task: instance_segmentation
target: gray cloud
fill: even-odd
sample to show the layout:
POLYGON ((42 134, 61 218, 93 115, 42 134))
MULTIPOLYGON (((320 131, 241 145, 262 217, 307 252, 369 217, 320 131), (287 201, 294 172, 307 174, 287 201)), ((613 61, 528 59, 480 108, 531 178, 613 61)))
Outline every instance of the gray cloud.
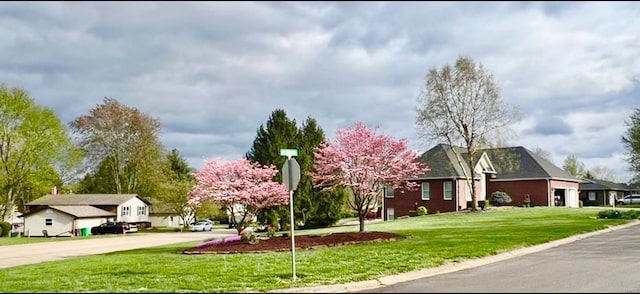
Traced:
POLYGON ((414 107, 427 70, 453 63, 460 54, 470 56, 494 74, 505 101, 520 106, 524 120, 515 126, 521 135, 513 144, 539 146, 559 157, 571 153, 620 165, 622 145, 611 143, 623 133, 626 110, 638 106, 640 66, 637 32, 640 28, 640 7, 631 3, 573 2, 506 2, 484 3, 461 2, 178 2, 9 2, 0 6, 0 82, 25 88, 41 104, 52 108, 65 123, 87 112, 105 97, 111 97, 162 120, 164 145, 180 150, 194 167, 201 167, 204 159, 215 156, 227 159, 240 158, 250 147, 257 128, 267 120, 272 110, 282 108, 300 123, 309 116, 315 117, 331 139, 337 129, 361 121, 397 138, 408 138, 411 147, 420 152, 428 147, 416 136, 414 107))
POLYGON ((536 117, 537 123, 533 128, 528 130, 523 133, 527 135, 538 134, 546 136, 557 135, 569 135, 573 133, 572 127, 561 118, 556 116, 545 116, 543 117, 536 117))

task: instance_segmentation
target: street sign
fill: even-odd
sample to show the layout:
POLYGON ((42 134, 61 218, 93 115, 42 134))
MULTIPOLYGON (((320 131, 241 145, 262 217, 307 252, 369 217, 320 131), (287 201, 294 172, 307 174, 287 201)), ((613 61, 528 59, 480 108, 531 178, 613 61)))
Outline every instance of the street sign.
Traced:
POLYGON ((292 157, 298 155, 298 149, 280 149, 280 156, 286 156, 287 160, 282 168, 282 176, 283 184, 289 189, 290 205, 290 229, 291 241, 292 263, 292 276, 294 283, 296 280, 296 273, 295 242, 294 211, 294 203, 293 194, 296 189, 300 179, 300 167, 296 160, 292 157))
POLYGON ((300 167, 295 158, 291 157, 293 158, 288 159, 283 166, 282 171, 282 176, 283 184, 291 191, 295 191, 299 183, 301 175, 300 167))
POLYGON ((298 156, 298 150, 296 149, 280 149, 280 155, 283 156, 287 156, 289 158, 293 156, 298 156))

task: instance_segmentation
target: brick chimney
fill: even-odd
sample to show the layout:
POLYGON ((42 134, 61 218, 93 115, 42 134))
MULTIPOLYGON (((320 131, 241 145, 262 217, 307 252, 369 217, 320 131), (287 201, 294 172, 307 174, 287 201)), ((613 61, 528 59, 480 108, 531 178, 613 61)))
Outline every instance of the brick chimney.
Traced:
POLYGON ((52 196, 53 195, 57 195, 57 188, 58 187, 54 186, 51 191, 52 196))

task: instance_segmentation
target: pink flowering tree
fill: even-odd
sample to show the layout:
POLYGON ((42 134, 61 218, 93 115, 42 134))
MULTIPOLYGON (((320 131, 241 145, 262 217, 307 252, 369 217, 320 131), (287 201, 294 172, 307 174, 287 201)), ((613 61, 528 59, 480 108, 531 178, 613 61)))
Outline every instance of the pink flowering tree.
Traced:
POLYGON ((262 209, 273 206, 289 204, 289 191, 283 184, 271 181, 278 171, 274 166, 262 166, 244 159, 226 162, 220 162, 214 159, 207 162, 202 170, 193 174, 197 182, 189 197, 189 203, 196 205, 206 201, 211 201, 219 203, 226 207, 232 215, 231 219, 239 234, 246 228, 250 218, 258 214, 262 209), (241 219, 237 221, 235 215, 240 215, 241 219))
POLYGON ((428 167, 421 163, 418 154, 408 149, 405 139, 397 140, 385 135, 377 134, 359 121, 352 128, 340 129, 336 132, 336 138, 335 142, 324 141, 315 151, 315 159, 314 170, 311 174, 315 186, 330 189, 336 185, 348 189, 352 194, 349 200, 349 206, 357 212, 360 226, 359 231, 364 232, 365 215, 381 201, 383 189, 387 185, 404 192, 404 189, 414 189, 419 185, 408 180, 429 171, 428 167))

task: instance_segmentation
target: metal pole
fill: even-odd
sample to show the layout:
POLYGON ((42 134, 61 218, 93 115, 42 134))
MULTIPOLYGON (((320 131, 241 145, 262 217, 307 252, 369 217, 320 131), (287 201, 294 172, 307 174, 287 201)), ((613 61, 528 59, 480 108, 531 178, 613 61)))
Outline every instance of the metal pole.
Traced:
POLYGON ((290 227, 291 239, 292 261, 292 276, 294 283, 296 280, 296 273, 295 252, 295 248, 294 225, 294 213, 293 196, 294 192, 292 188, 293 186, 293 182, 291 162, 291 158, 290 155, 287 161, 289 177, 290 197, 290 227))

